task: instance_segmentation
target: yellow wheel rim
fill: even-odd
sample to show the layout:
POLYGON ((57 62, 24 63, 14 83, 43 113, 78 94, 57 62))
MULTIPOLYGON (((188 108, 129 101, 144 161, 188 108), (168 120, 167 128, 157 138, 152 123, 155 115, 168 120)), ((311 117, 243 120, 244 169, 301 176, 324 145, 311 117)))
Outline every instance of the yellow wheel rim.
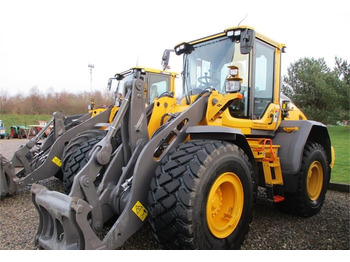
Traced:
POLYGON ((314 161, 310 166, 308 171, 307 178, 307 192, 310 199, 310 200, 314 201, 318 199, 322 190, 323 182, 323 169, 321 163, 317 161, 314 161))
POLYGON ((242 184, 240 180, 236 174, 230 172, 226 172, 219 176, 215 181, 210 190, 207 202, 206 211, 207 223, 210 230, 213 235, 218 238, 225 238, 231 234, 235 229, 239 222, 241 217, 244 203, 244 192, 242 184))

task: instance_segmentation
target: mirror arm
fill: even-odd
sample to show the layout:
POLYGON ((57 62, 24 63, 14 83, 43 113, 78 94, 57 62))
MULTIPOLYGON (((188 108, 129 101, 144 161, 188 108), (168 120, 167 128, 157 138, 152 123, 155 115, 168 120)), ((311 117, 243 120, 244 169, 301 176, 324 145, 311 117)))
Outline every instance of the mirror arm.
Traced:
POLYGON ((166 49, 163 54, 161 64, 163 68, 163 72, 166 68, 167 70, 167 67, 169 63, 170 56, 170 52, 175 52, 175 50, 173 49, 166 49))

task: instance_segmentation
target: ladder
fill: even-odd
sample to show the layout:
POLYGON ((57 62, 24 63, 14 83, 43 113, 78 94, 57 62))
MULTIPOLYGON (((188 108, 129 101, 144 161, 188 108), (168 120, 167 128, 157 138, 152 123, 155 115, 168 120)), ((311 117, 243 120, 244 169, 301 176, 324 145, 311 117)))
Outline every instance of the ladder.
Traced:
POLYGON ((259 139, 255 138, 251 138, 247 140, 252 150, 255 160, 262 165, 265 181, 266 191, 268 199, 276 203, 284 200, 283 187, 283 180, 280 162, 280 158, 278 157, 278 153, 279 145, 273 145, 272 139, 264 139, 266 138, 259 139))

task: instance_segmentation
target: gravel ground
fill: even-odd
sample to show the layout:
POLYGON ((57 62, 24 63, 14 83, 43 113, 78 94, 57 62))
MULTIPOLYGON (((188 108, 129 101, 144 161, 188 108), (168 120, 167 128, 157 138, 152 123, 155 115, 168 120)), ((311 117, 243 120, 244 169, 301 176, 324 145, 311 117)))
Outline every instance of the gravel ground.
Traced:
MULTIPOLYGON (((320 213, 313 217, 309 218, 302 218, 279 212, 262 197, 259 197, 256 207, 252 224, 247 238, 241 249, 250 250, 349 250, 350 242, 350 204, 349 193, 328 190, 324 205, 320 213)), ((31 250, 36 249, 33 241, 38 225, 38 215, 31 201, 29 185, 14 196, 5 198, 0 201, 0 250, 31 250)), ((122 249, 132 250, 159 249, 150 231, 148 225, 146 225, 125 243, 122 249)), ((25 140, 10 139, 12 140, 0 140, 0 153, 10 159, 14 151, 21 145, 25 143, 25 140)), ((62 190, 60 183, 57 179, 52 178, 39 183, 46 185, 50 190, 62 190)))

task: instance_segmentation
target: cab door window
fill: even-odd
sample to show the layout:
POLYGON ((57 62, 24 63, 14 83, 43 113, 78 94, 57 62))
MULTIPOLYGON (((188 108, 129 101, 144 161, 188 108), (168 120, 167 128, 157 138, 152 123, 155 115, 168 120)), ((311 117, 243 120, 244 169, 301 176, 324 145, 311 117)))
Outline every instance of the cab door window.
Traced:
POLYGON ((255 51, 254 72, 254 108, 253 110, 254 118, 260 119, 263 115, 265 111, 268 106, 273 100, 273 94, 274 72, 274 61, 275 49, 260 41, 256 41, 255 51))
MULTIPOLYGON (((243 99, 233 101, 229 107, 229 111, 232 116, 238 118, 249 118, 249 96, 250 98, 249 92, 250 88, 249 87, 249 73, 250 67, 249 69, 250 54, 240 54, 240 48, 239 43, 235 43, 235 49, 234 54, 233 61, 229 63, 224 66, 221 74, 222 82, 223 84, 228 77, 228 68, 232 65, 238 67, 239 72, 239 76, 242 80, 240 93, 243 95, 243 99)), ((223 85, 223 91, 225 88, 223 85)))
POLYGON ((149 75, 148 84, 148 93, 147 98, 148 104, 152 103, 153 102, 155 98, 159 97, 161 95, 166 92, 169 92, 170 89, 169 76, 164 76, 150 73, 149 75))

